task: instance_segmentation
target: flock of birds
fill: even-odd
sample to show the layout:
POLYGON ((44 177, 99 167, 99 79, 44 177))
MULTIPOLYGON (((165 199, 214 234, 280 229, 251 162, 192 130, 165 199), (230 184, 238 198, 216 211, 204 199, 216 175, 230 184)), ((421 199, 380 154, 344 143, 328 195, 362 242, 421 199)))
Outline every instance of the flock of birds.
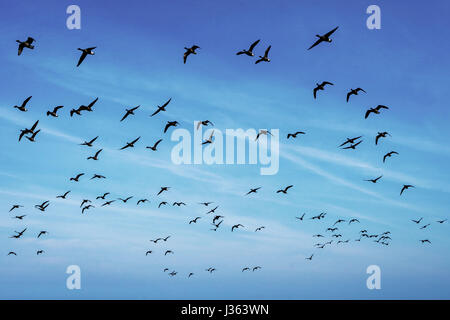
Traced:
MULTIPOLYGON (((318 249, 323 249, 327 246, 347 244, 351 241, 361 241, 366 238, 380 245, 388 246, 392 240, 390 230, 376 233, 370 232, 365 228, 361 228, 358 239, 343 238, 340 228, 346 224, 348 228, 361 222, 356 218, 350 219, 339 219, 324 227, 322 233, 313 234, 313 238, 324 240, 313 245, 318 249)), ((80 206, 81 213, 86 214, 88 210, 98 207, 111 206, 115 201, 120 201, 125 204, 135 200, 137 206, 150 202, 148 198, 136 198, 130 195, 126 197, 111 198, 111 192, 105 192, 95 197, 96 203, 89 199, 82 199, 80 206)), ((220 208, 212 202, 202 202, 197 204, 206 208, 205 216, 196 216, 187 221, 188 225, 196 224, 201 220, 210 217, 210 231, 218 231, 226 217, 215 212, 220 208)), ((38 129, 39 119, 31 127, 20 130, 19 141, 24 137, 31 142, 36 142, 37 134, 41 131, 38 129)), ((76 116, 82 116, 84 112, 93 112, 98 99, 96 98, 87 105, 82 105, 69 111, 70 117, 76 116)), ((355 150, 363 141, 361 136, 348 138, 337 147, 346 150, 355 150)), ((332 43, 331 35, 339 28, 337 27, 322 35, 316 35, 317 39, 308 49, 312 49, 323 42, 332 43)), ((22 54, 24 49, 34 49, 34 39, 29 37, 24 41, 18 41, 18 55, 22 54)), ((255 57, 254 50, 261 40, 256 40, 247 48, 240 51, 235 54, 255 57)), ((384 110, 390 110, 386 105, 378 105, 367 110, 364 116, 366 120, 371 114, 378 115, 384 110)), ((94 47, 84 49, 78 48, 81 52, 77 65, 78 68, 89 55, 94 55, 94 47)), ((321 81, 313 90, 313 98, 317 99, 319 91, 325 91, 326 87, 335 85, 328 81, 321 81)), ((186 63, 189 55, 197 55, 197 51, 201 47, 195 45, 184 48, 183 63, 186 63)), ((166 110, 172 100, 170 97, 149 116, 153 117, 166 110)), ((264 52, 254 63, 270 62, 269 53, 272 45, 269 45, 264 52)), ((349 102, 350 98, 361 93, 368 93, 362 88, 358 87, 347 92, 346 101, 349 102)), ((128 117, 134 116, 140 105, 126 110, 119 122, 125 121, 128 117)), ((21 104, 13 107, 22 112, 26 112, 32 96, 28 96, 21 104)), ((123 150, 134 147, 141 137, 139 136, 121 146, 118 150, 123 150)), ((65 106, 56 106, 52 110, 48 110, 46 116, 58 118, 60 110, 65 106)), ((101 147, 86 159, 99 162, 103 149, 101 147)), ((328 213, 322 212, 307 218, 312 221, 320 221, 326 219, 328 213)), ((277 194, 286 195, 295 185, 288 185, 273 191, 277 194)), ((155 245, 161 242, 166 243, 172 237, 169 235, 149 240, 155 245)), ((50 200, 46 200, 34 206, 44 213, 50 204, 50 200)), ((379 145, 380 139, 390 136, 387 131, 379 132, 375 138, 375 145, 379 145)), ((84 141, 81 145, 92 149, 99 135, 89 140, 84 141)), ((180 125, 177 121, 167 121, 163 131, 164 135, 170 128, 180 125)), ((305 131, 288 132, 286 139, 295 139, 299 135, 305 135, 305 131)), ((412 219, 413 223, 420 225, 419 229, 425 229, 430 226, 430 222, 422 225, 423 217, 419 219, 412 219)), ((259 192, 262 186, 250 188, 243 196, 248 197, 259 192)), ((19 239, 28 231, 26 227, 19 231, 15 231, 11 238, 19 239)), ((86 173, 82 172, 68 179, 74 184, 84 177, 86 173)), ((202 126, 215 126, 210 120, 197 121, 197 130, 202 126)), ((162 138, 145 148, 155 151, 163 140, 162 138)), ((382 180, 383 174, 377 177, 365 179, 365 181, 375 184, 382 180)), ((171 188, 167 186, 161 186, 155 197, 168 192, 171 188)), ((231 232, 236 232, 242 228, 248 228, 242 224, 232 224, 231 232)), ((383 163, 389 158, 400 153, 391 151, 382 156, 383 163)), ((273 135, 269 130, 260 130, 256 136, 256 140, 262 135, 273 135)), ((261 266, 247 267, 242 268, 242 272, 260 270, 261 266)), ((404 184, 400 190, 400 195, 414 186, 410 184, 404 184)), ((14 204, 9 211, 14 213, 24 207, 19 204, 14 204)), ((165 267, 162 272, 166 272, 171 276, 175 276, 178 272, 165 267)), ((59 199, 68 199, 71 190, 55 197, 59 199)), ((214 130, 208 139, 202 142, 203 145, 213 143, 214 130)), ((179 207, 188 205, 182 201, 173 201, 171 205, 179 207)), ((107 179, 101 174, 93 173, 90 179, 107 179)), ((170 205, 168 201, 157 201, 157 208, 170 205)), ((294 218, 301 223, 307 219, 306 213, 294 218)), ((265 226, 253 226, 254 232, 264 232, 265 226)), ((48 235, 48 231, 42 230, 37 233, 37 238, 48 235)), ((164 256, 176 254, 172 249, 165 249, 164 256)), ((18 220, 23 220, 27 216, 24 214, 11 217, 18 220)), ((216 267, 210 267, 205 271, 211 273, 216 271, 216 267)), ((153 254, 154 250, 150 249, 145 252, 146 256, 153 254)), ((304 259, 311 261, 314 256, 314 252, 304 259)), ((431 243, 430 239, 421 239, 421 243, 431 243)), ((35 254, 40 255, 44 253, 43 249, 38 249, 35 254)), ((440 224, 446 223, 447 219, 436 221, 440 224)), ((17 255, 15 251, 10 251, 7 255, 17 255)), ((192 277, 194 273, 189 271, 188 278, 192 277)))

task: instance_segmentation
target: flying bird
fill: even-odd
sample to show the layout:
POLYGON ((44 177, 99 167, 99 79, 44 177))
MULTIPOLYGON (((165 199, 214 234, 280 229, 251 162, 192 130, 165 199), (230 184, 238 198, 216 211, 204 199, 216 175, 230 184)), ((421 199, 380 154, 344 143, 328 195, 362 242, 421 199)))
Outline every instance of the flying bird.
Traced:
POLYGON ((260 39, 252 43, 248 50, 244 49, 236 53, 236 55, 240 55, 244 54, 248 56, 253 57, 254 55, 253 50, 255 47, 260 41, 260 39))
POLYGON ((322 42, 327 42, 331 43, 332 41, 332 39, 330 39, 330 36, 339 28, 337 27, 323 35, 318 35, 317 33, 316 37, 320 38, 312 45, 307 49, 309 50, 316 46, 322 42))
POLYGON ((365 118, 366 120, 371 113, 377 114, 380 114, 380 110, 383 109, 389 109, 389 107, 382 105, 378 105, 377 107, 368 109, 365 114, 365 118))
POLYGON ((24 100, 20 106, 15 105, 14 108, 15 108, 23 112, 29 111, 26 108, 27 103, 29 102, 32 97, 33 96, 30 96, 28 97, 24 100))
POLYGON ((126 119, 129 115, 134 115, 134 111, 138 109, 140 107, 139 105, 135 107, 130 109, 126 109, 126 111, 125 115, 121 118, 120 122, 121 122, 126 119))
POLYGON ((145 148, 151 149, 153 151, 157 151, 157 148, 158 144, 164 139, 159 139, 158 142, 157 140, 153 146, 148 146, 145 148))
POLYGON ((346 101, 348 102, 351 95, 358 95, 358 92, 361 91, 365 93, 367 92, 361 88, 357 88, 355 89, 349 89, 351 90, 347 93, 347 97, 346 101))
POLYGON ((54 107, 53 111, 47 111, 47 116, 58 117, 57 112, 60 109, 64 107, 62 106, 58 106, 54 107))
POLYGON ((257 64, 261 62, 270 62, 270 59, 268 57, 269 52, 271 48, 271 45, 269 45, 265 51, 264 56, 259 56, 259 59, 254 63, 257 64))
POLYGON ((324 90, 325 85, 335 85, 332 83, 327 81, 323 81, 321 84, 317 83, 316 82, 316 86, 313 90, 313 95, 315 100, 316 99, 316 95, 318 90, 324 90))
POLYGON ((92 50, 96 49, 96 47, 92 47, 84 49, 78 48, 82 53, 77 64, 77 66, 78 68, 87 56, 88 55, 93 55, 96 53, 92 50))
POLYGON ((193 46, 189 48, 185 47, 183 48, 186 50, 183 56, 183 60, 184 64, 186 63, 187 59, 187 57, 191 54, 197 54, 196 50, 199 49, 200 49, 200 47, 196 45, 193 45, 193 46))
POLYGON ((20 56, 24 48, 33 49, 34 49, 34 45, 31 44, 36 40, 31 37, 28 37, 27 40, 24 41, 16 40, 17 43, 19 43, 18 50, 18 55, 20 56))
POLYGON ((166 109, 165 109, 167 105, 171 102, 171 98, 170 98, 161 106, 157 106, 157 110, 149 117, 152 117, 162 111, 166 111, 166 109))

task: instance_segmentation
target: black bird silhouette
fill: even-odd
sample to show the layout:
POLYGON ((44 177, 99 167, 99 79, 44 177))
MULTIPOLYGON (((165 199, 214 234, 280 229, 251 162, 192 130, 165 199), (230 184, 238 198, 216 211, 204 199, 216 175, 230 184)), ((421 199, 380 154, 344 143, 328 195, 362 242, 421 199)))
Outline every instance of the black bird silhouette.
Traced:
POLYGON ((215 125, 211 122, 212 121, 206 120, 203 121, 199 121, 198 120, 196 129, 198 130, 200 127, 200 126, 204 125, 202 126, 208 126, 210 124, 211 126, 215 125))
POLYGON ((98 156, 102 151, 104 149, 100 149, 94 154, 96 155, 87 157, 88 161, 90 159, 94 160, 98 160, 98 156))
POLYGON ((189 221, 189 224, 193 223, 197 223, 197 220, 200 219, 201 219, 201 217, 197 217, 194 219, 189 221))
POLYGON ((318 90, 324 90, 325 85, 335 85, 332 83, 327 81, 323 81, 321 84, 317 83, 316 82, 316 86, 313 90, 313 95, 315 100, 316 99, 316 95, 318 90))
POLYGON ((389 136, 391 135, 387 132, 378 132, 378 133, 375 139, 375 144, 377 145, 380 138, 384 138, 389 135, 389 136))
POLYGON ((43 230, 45 231, 40 231, 37 237, 38 239, 41 235, 45 235, 48 234, 48 231, 43 230))
POLYGON ((84 173, 79 173, 79 174, 75 176, 77 177, 72 177, 68 180, 78 182, 80 177, 84 175, 84 173))
POLYGON ((64 107, 62 106, 58 106, 54 107, 53 111, 47 111, 47 116, 58 117, 57 112, 60 109, 64 107))
POLYGON ((244 195, 248 195, 252 193, 257 193, 258 190, 262 188, 260 187, 256 187, 258 188, 254 188, 252 189, 251 187, 250 191, 249 191, 244 195))
POLYGON ((397 154, 398 155, 399 153, 395 151, 392 151, 388 153, 383 156, 383 162, 384 164, 387 157, 391 157, 393 154, 397 154))
POLYGON ((14 204, 9 211, 10 212, 21 207, 24 207, 21 205, 14 204))
POLYGON ((303 213, 301 217, 297 217, 295 218, 301 221, 303 221, 304 217, 305 217, 305 213, 303 213))
POLYGON ((302 131, 298 131, 294 133, 288 133, 287 135, 287 139, 291 138, 289 137, 296 138, 297 138, 297 135, 300 134, 304 135, 306 133, 302 131))
POLYGON ((145 148, 151 149, 153 151, 157 151, 157 148, 158 144, 164 139, 160 139, 152 146, 148 146, 145 148))
POLYGON ((96 137, 89 141, 86 141, 80 144, 80 145, 84 145, 90 147, 92 147, 94 142, 97 140, 98 136, 96 136, 96 137))
POLYGON ((328 38, 339 28, 337 27, 327 33, 323 35, 318 35, 317 33, 316 37, 320 38, 312 45, 307 49, 309 50, 316 46, 322 42, 327 42, 331 43, 332 41, 332 39, 328 38))
POLYGON ((166 191, 168 191, 170 187, 161 187, 160 191, 156 194, 159 195, 163 192, 166 191))
POLYGON ((378 105, 377 107, 368 109, 365 114, 365 118, 366 120, 371 113, 377 114, 380 114, 380 110, 383 109, 389 109, 389 107, 382 105, 378 105))
POLYGON ((119 150, 123 150, 127 148, 134 147, 134 145, 140 138, 140 136, 131 142, 127 142, 126 145, 119 149, 119 150))
POLYGON ((236 53, 236 55, 240 55, 244 54, 248 56, 253 57, 254 55, 253 50, 255 47, 260 41, 260 39, 252 43, 248 50, 244 49, 236 53))
POLYGON ((244 226, 240 224, 235 224, 237 225, 233 225, 231 229, 232 233, 234 230, 235 229, 236 229, 240 227, 244 227, 244 226))
POLYGON ((269 52, 271 48, 271 45, 269 45, 265 51, 264 56, 259 56, 259 59, 254 63, 257 64, 261 62, 270 62, 270 59, 268 57, 269 52))
POLYGON ((266 228, 264 227, 266 226, 262 226, 257 228, 256 227, 255 232, 260 231, 266 228))
POLYGON ((23 112, 29 111, 26 108, 26 106, 29 101, 32 97, 33 96, 30 96, 24 100, 20 106, 15 105, 14 108, 15 108, 23 112))
POLYGON ((352 144, 357 140, 361 138, 363 136, 359 136, 357 137, 351 138, 347 138, 345 142, 344 142, 340 145, 337 147, 341 147, 347 144, 352 144))
POLYGON ((144 203, 150 201, 147 199, 141 199, 137 201, 137 205, 141 204, 139 203, 144 203))
POLYGON ((163 201, 159 203, 158 207, 159 209, 161 205, 167 205, 167 202, 165 201, 163 201))
POLYGON ((96 49, 96 47, 91 47, 84 49, 78 48, 78 50, 82 51, 82 53, 77 64, 77 67, 79 67, 86 57, 88 55, 93 55, 96 53, 92 50, 96 49))
POLYGON ((366 181, 374 183, 377 183, 378 180, 382 178, 382 175, 378 177, 373 179, 363 180, 366 181))
POLYGON ((348 102, 351 95, 358 95, 358 92, 361 91, 365 93, 367 92, 361 88, 357 88, 355 89, 349 89, 351 90, 347 93, 347 97, 346 101, 348 102))
POLYGON ((277 190, 276 193, 280 193, 287 194, 287 192, 291 187, 292 189, 293 185, 290 185, 288 186, 283 189, 277 190))
POLYGON ((36 40, 31 37, 28 37, 27 40, 23 41, 23 42, 19 40, 16 40, 17 43, 19 43, 18 50, 18 55, 20 56, 24 48, 33 49, 34 49, 34 45, 31 44, 36 40))
POLYGON ((168 121, 166 125, 165 124, 164 133, 166 133, 169 128, 173 126, 174 127, 176 127, 179 123, 176 121, 168 121))
POLYGON ((90 180, 95 179, 106 179, 106 177, 102 175, 98 174, 94 174, 90 179, 90 180))
POLYGON ((402 193, 406 190, 410 188, 416 188, 412 185, 403 185, 402 189, 401 190, 400 195, 402 195, 402 193))
POLYGON ((135 107, 130 109, 126 109, 126 113, 125 114, 121 119, 120 121, 122 122, 124 120, 130 115, 134 115, 134 111, 138 109, 141 106, 139 105, 135 107))
POLYGON ((125 203, 132 198, 134 197, 132 196, 130 196, 124 199, 120 198, 119 198, 116 200, 120 200, 124 203, 125 203))
POLYGON ((33 134, 39 122, 39 120, 37 120, 30 129, 26 128, 22 130, 20 130, 19 141, 21 141, 22 137, 27 134, 33 134))
POLYGON ((56 198, 66 199, 67 195, 71 192, 70 190, 66 192, 62 195, 58 195, 56 198))
POLYGON ((171 98, 170 98, 161 106, 157 106, 157 110, 151 115, 149 116, 152 117, 162 111, 166 111, 166 109, 165 109, 167 105, 171 102, 171 98))
POLYGON ((186 63, 187 59, 187 57, 191 54, 197 54, 196 50, 199 49, 200 49, 200 47, 196 45, 193 45, 193 46, 189 48, 185 47, 183 48, 186 50, 183 56, 183 60, 184 64, 186 63))
POLYGON ((309 257, 304 258, 307 260, 310 260, 311 261, 314 255, 315 254, 311 254, 311 256, 309 257))
POLYGON ((101 199, 105 200, 105 197, 111 193, 107 192, 103 194, 104 195, 98 196, 96 198, 96 200, 101 199))
POLYGON ((355 150, 358 145, 364 141, 362 140, 354 144, 349 145, 351 146, 344 147, 341 149, 351 149, 355 150))

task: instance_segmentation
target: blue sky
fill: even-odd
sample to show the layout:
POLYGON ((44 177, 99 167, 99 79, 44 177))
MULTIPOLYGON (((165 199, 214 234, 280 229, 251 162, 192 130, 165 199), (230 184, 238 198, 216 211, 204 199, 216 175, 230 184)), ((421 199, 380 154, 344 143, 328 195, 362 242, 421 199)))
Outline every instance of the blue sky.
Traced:
POLYGON ((233 1, 222 3, 207 1, 135 1, 131 2, 77 1, 82 13, 82 30, 67 30, 66 23, 68 1, 20 1, 1 10, 0 39, 1 82, 0 131, 1 138, 0 199, 1 207, 0 298, 115 299, 347 299, 450 298, 449 223, 437 224, 436 220, 448 218, 450 139, 448 102, 449 43, 442 38, 449 26, 447 15, 450 5, 439 0, 422 3, 378 1, 382 16, 382 30, 367 30, 366 24, 368 1, 279 1, 262 5, 257 1, 233 1), (211 119, 216 129, 259 128, 280 129, 280 171, 274 176, 261 176, 256 165, 173 165, 169 156, 175 143, 162 131, 167 120, 178 120, 183 128, 193 131, 193 121, 211 119), (338 219, 359 218, 361 225, 342 225, 340 232, 350 243, 315 250, 313 234, 322 233, 338 219), (133 202, 100 209, 99 204, 82 216, 79 206, 82 198, 93 199, 104 192, 111 192, 111 199, 134 195, 133 202), (255 52, 259 56, 269 44, 271 62, 255 65, 252 58, 234 55, 257 39, 262 39, 255 52), (210 231, 210 219, 200 201, 215 201, 226 220, 217 232, 210 231), (353 242, 364 227, 371 233, 391 232, 392 240, 388 248, 369 241, 353 242), (69 291, 65 286, 67 265, 80 265, 82 273, 82 289, 69 291), (367 290, 365 269, 374 263, 382 269, 382 290, 367 290), (17 142, 19 130, 40 119, 37 143, 17 142), (105 174, 107 180, 70 183, 67 179, 80 172, 105 174), (329 31, 339 25, 331 43, 306 50, 315 40, 315 34, 329 31), (99 97, 92 113, 70 119, 69 110, 91 101, 99 97), (17 40, 29 36, 36 38, 36 48, 17 56, 17 40), (362 135, 364 142, 354 151, 336 148, 345 138, 362 135), (96 53, 76 68, 78 49, 97 45, 96 53), (364 111, 381 103, 391 109, 365 120, 364 111), (197 44, 202 48, 183 65, 183 47, 197 44), (295 218, 305 212, 308 217, 327 211, 326 220, 297 222, 295 218), (335 83, 313 99, 314 83, 326 80, 335 83), (22 221, 14 220, 8 210, 14 202, 25 206, 15 213, 28 215, 22 221), (171 97, 172 101, 166 112, 149 119, 155 107, 171 97), (160 200, 187 202, 187 207, 156 208, 160 200), (368 92, 345 102, 346 91, 359 86, 368 92), (26 114, 12 108, 28 96, 33 95, 26 114), (44 113, 57 105, 64 105, 59 118, 47 118, 44 113), (135 116, 119 122, 125 109, 141 104, 135 116), (376 147, 374 141, 377 131, 388 131, 392 135, 376 147), (124 143, 141 136, 134 150, 117 151, 124 143), (8 239, 14 230, 29 227, 22 240, 8 239), (285 140, 285 134, 301 130, 308 134, 295 140, 285 140), (163 140, 157 153, 144 149, 162 136, 163 140), (410 220, 422 217, 431 226, 422 230, 410 220), (105 149, 96 163, 85 159, 99 148, 105 149), (46 200, 52 202, 44 214, 32 207, 46 200), (93 148, 78 146, 82 141, 100 136, 93 148), (275 193, 279 186, 295 185, 286 196, 275 193), (171 234, 168 242, 155 245, 148 240, 171 234), (263 266, 257 273, 241 273, 243 266, 263 266), (382 163, 382 156, 393 149, 401 154, 382 163), (401 185, 411 183, 417 187, 399 196, 401 185), (243 198, 249 188, 263 186, 258 194, 243 198), (383 174, 383 179, 375 185, 362 181, 383 174), (168 193, 155 197, 162 185, 172 186, 168 193), (180 273, 172 278, 162 271, 165 266, 180 273), (149 198, 150 203, 137 207, 135 198, 149 198), (231 233, 230 227, 239 222, 247 227, 231 233), (71 189, 68 201, 54 198, 71 189), (49 230, 47 238, 35 239, 40 230, 49 230), (194 226, 187 222, 198 215, 204 217, 194 226), (218 271, 211 275, 203 270, 214 265, 218 271), (418 240, 429 238, 433 244, 423 246, 418 240), (263 224, 267 229, 255 234, 254 229, 263 224), (163 256, 166 249, 173 249, 175 255, 163 256), (18 257, 5 256, 11 250, 18 252, 18 257), (37 249, 46 250, 44 255, 36 257, 37 249), (312 262, 304 259, 314 252, 312 262))

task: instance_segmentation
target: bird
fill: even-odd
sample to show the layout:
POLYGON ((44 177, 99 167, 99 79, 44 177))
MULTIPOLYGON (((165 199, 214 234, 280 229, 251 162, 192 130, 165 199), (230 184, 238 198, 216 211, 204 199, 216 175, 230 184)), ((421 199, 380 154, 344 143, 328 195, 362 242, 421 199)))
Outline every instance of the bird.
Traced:
POLYGON ((214 125, 211 121, 207 120, 203 120, 205 121, 199 121, 198 120, 196 129, 198 130, 200 127, 200 126, 204 125, 202 126, 208 126, 209 124, 213 126, 214 125))
POLYGON ((149 250, 147 251, 146 252, 146 256, 149 254, 153 253, 151 252, 153 251, 149 250))
POLYGON ((339 28, 337 27, 323 35, 318 35, 317 33, 316 37, 320 38, 312 45, 307 49, 309 50, 316 46, 322 42, 327 42, 331 43, 332 41, 332 39, 328 38, 339 28))
POLYGON ((104 149, 100 149, 94 154, 96 155, 87 157, 88 160, 92 159, 93 160, 98 160, 98 156, 102 151, 104 149))
POLYGON ((144 203, 150 201, 147 199, 141 199, 137 201, 137 205, 141 204, 139 203, 144 203))
POLYGON ((102 175, 98 174, 94 174, 90 179, 90 180, 95 179, 106 179, 106 177, 102 175))
POLYGON ((14 108, 15 108, 23 112, 27 112, 28 110, 26 108, 27 103, 29 102, 32 97, 33 96, 30 96, 28 97, 24 100, 20 106, 15 105, 14 108))
POLYGON ((141 106, 139 105, 135 107, 130 109, 126 109, 126 111, 125 115, 121 118, 120 122, 121 122, 126 119, 129 115, 134 115, 134 111, 138 109, 141 106))
POLYGON ((287 194, 287 192, 291 187, 292 189, 293 185, 290 185, 288 186, 283 189, 277 190, 276 193, 280 193, 280 192, 284 194, 287 194))
POLYGON ((71 192, 70 190, 66 192, 62 195, 58 195, 56 198, 66 199, 67 195, 71 192))
POLYGON ((31 142, 35 142, 35 139, 36 135, 41 131, 39 130, 35 131, 31 136, 24 136, 31 142))
POLYGON ((153 151, 157 151, 157 148, 158 144, 164 139, 160 139, 152 146, 148 146, 145 148, 151 149, 153 151))
POLYGON ((377 114, 380 114, 380 110, 383 109, 389 109, 389 107, 382 105, 378 105, 377 107, 368 109, 365 114, 365 118, 366 120, 371 113, 377 114))
POLYGON ((37 250, 36 254, 39 255, 44 253, 46 251, 42 250, 37 250))
POLYGON ((58 106, 54 107, 53 111, 47 111, 47 116, 58 117, 57 112, 60 109, 64 107, 62 106, 58 106))
POLYGON ((321 84, 317 83, 316 82, 316 86, 313 90, 313 95, 315 100, 316 99, 316 95, 318 90, 324 90, 325 85, 335 85, 332 83, 327 81, 323 81, 321 84))
POLYGON ((77 67, 79 67, 86 57, 88 55, 93 55, 96 53, 92 50, 96 49, 96 47, 91 47, 84 49, 78 48, 78 50, 82 51, 82 53, 77 64, 77 67))
POLYGON ((132 198, 134 197, 132 196, 130 196, 124 199, 120 198, 119 198, 116 200, 120 200, 124 203, 125 203, 132 198))
POLYGON ((415 188, 415 186, 411 185, 406 184, 408 185, 403 185, 403 186, 400 192, 400 195, 402 195, 402 193, 406 190, 410 188, 415 188))
POLYGON ((78 182, 80 177, 84 175, 84 173, 79 173, 79 174, 75 176, 77 177, 72 177, 68 180, 78 182))
POLYGON ((18 50, 18 56, 20 56, 24 48, 27 48, 32 50, 34 49, 34 45, 31 44, 36 41, 34 40, 36 39, 31 38, 33 37, 28 37, 27 40, 24 41, 16 40, 17 43, 19 43, 18 50))
POLYGON ((23 218, 27 215, 20 215, 22 216, 17 216, 13 217, 14 219, 23 220, 23 218))
POLYGON ((257 228, 256 228, 255 232, 260 231, 266 228, 264 227, 266 226, 262 226, 257 228))
POLYGON ((375 144, 377 145, 380 138, 384 138, 389 135, 389 136, 391 135, 387 132, 378 132, 378 133, 375 139, 375 144))
POLYGON ((126 145, 119 149, 119 150, 123 150, 127 148, 134 147, 134 145, 140 138, 140 136, 138 137, 134 140, 130 142, 127 142, 126 145))
POLYGON ((366 181, 374 183, 377 183, 378 180, 382 178, 382 175, 378 177, 373 179, 363 180, 366 181))
POLYGON ((259 135, 265 135, 267 136, 268 134, 272 136, 273 136, 271 132, 267 130, 261 129, 258 133, 255 139, 255 141, 259 139, 258 138, 261 136, 259 135))
POLYGON ((90 102, 88 106, 83 105, 79 106, 78 111, 78 112, 85 111, 91 112, 93 111, 92 108, 98 100, 98 97, 95 99, 91 102, 90 102))
POLYGON ((164 255, 170 254, 169 253, 173 254, 175 253, 171 250, 167 250, 164 255))
POLYGON ((300 217, 294 217, 297 219, 301 221, 303 221, 304 217, 305 217, 305 213, 302 213, 304 214, 300 217))
POLYGON ((240 227, 244 227, 244 226, 240 224, 235 224, 237 225, 233 225, 231 229, 232 233, 234 230, 235 229, 236 229, 240 227))
POLYGON ((164 130, 164 133, 166 133, 169 128, 173 126, 174 127, 176 127, 179 123, 176 121, 167 121, 167 125, 166 123, 164 130))
POLYGON ((9 211, 10 212, 21 207, 24 207, 21 205, 14 204, 9 211))
POLYGON ((311 254, 311 256, 309 257, 304 258, 307 260, 310 260, 311 261, 314 255, 315 254, 311 254))
POLYGON ((347 144, 351 144, 356 143, 354 142, 362 137, 363 136, 360 136, 352 138, 347 138, 345 142, 344 142, 340 145, 337 147, 342 147, 347 144))
POLYGON ((348 102, 351 95, 358 95, 358 92, 361 91, 365 93, 367 92, 361 88, 357 88, 355 89, 349 89, 351 90, 347 93, 347 97, 346 101, 348 102))
POLYGON ((287 139, 292 138, 290 137, 294 138, 297 138, 297 135, 300 134, 304 135, 306 133, 302 131, 298 131, 294 133, 288 133, 287 135, 287 139))
POLYGON ((398 155, 399 153, 395 151, 391 151, 389 152, 383 156, 383 162, 384 164, 387 157, 391 157, 393 154, 397 154, 398 155))
POLYGON ((214 135, 214 130, 213 130, 210 135, 209 138, 202 142, 202 145, 209 144, 210 144, 214 141, 212 140, 214 135))
POLYGON ((260 41, 260 39, 257 40, 251 44, 248 50, 244 49, 236 53, 236 55, 240 55, 244 54, 248 56, 253 57, 254 55, 253 50, 255 47, 260 41))
POLYGON ((27 134, 33 134, 39 122, 39 120, 37 120, 30 129, 26 128, 22 130, 20 130, 19 141, 21 141, 22 137, 27 134))
POLYGON ((191 54, 197 54, 196 50, 199 49, 200 49, 200 47, 196 45, 193 45, 193 46, 189 48, 185 47, 183 48, 186 50, 183 56, 183 60, 184 64, 186 63, 187 59, 187 57, 191 54))
POLYGON ((269 45, 265 51, 264 56, 259 56, 259 59, 254 63, 257 64, 261 62, 270 62, 270 59, 268 57, 269 52, 271 48, 271 45, 269 45))
POLYGON ((111 193, 107 192, 103 194, 104 195, 98 196, 96 198, 96 200, 101 199, 105 200, 105 197, 111 193))
POLYGON ((257 193, 258 190, 262 188, 260 187, 256 187, 258 188, 254 188, 252 189, 251 187, 250 191, 249 191, 244 195, 248 195, 252 193, 257 193))
POLYGON ((45 235, 48 234, 48 231, 43 230, 45 231, 40 231, 37 237, 38 239, 41 235, 45 235))
POLYGON ((94 142, 97 140, 98 136, 96 136, 96 137, 89 141, 86 141, 80 144, 80 145, 84 145, 90 147, 92 147, 94 142))
POLYGON ((355 150, 358 145, 364 141, 362 140, 354 144, 349 145, 351 146, 344 147, 341 149, 351 149, 355 150))
POLYGON ((163 192, 166 191, 167 191, 171 188, 169 187, 161 187, 160 191, 156 194, 159 195, 163 192))
POLYGON ((193 223, 197 223, 198 219, 201 219, 201 217, 197 217, 194 219, 189 221, 189 224, 193 223))
POLYGON ((166 111, 166 109, 165 109, 167 105, 171 102, 171 98, 170 98, 161 106, 157 105, 157 110, 151 115, 149 116, 152 117, 162 111, 166 111))
POLYGON ((159 203, 158 208, 162 207, 160 206, 163 205, 167 205, 167 202, 165 201, 163 201, 159 203))

